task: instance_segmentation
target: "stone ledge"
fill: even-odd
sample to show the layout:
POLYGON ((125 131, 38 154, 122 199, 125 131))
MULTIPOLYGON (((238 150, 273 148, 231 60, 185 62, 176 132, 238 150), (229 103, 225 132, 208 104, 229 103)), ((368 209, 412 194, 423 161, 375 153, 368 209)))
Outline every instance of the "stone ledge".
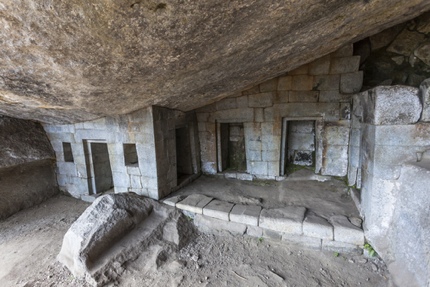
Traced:
POLYGON ((260 227, 280 232, 301 235, 302 233, 302 224, 306 208, 298 206, 287 206, 287 207, 275 209, 263 209, 260 214, 259 225, 260 227))
POLYGON ((248 205, 244 205, 238 204, 233 207, 233 208, 230 213, 229 217, 230 221, 241 223, 253 226, 258 226, 259 217, 262 209, 260 206, 248 205))
POLYGON ((232 209, 234 205, 234 204, 218 200, 213 200, 203 208, 203 215, 219 219, 226 221, 229 221, 229 214, 232 209))
POLYGON ((192 194, 187 197, 183 200, 177 203, 176 202, 176 207, 180 209, 188 211, 199 214, 203 214, 203 208, 213 199, 212 197, 208 197, 204 195, 198 194, 192 194))

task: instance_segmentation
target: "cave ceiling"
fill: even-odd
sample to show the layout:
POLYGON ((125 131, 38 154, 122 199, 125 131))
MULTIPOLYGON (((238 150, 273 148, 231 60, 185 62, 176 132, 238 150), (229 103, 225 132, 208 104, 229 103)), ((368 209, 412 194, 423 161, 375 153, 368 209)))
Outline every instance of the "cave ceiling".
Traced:
POLYGON ((124 114, 153 104, 186 111, 203 106, 286 72, 331 52, 345 44, 354 42, 417 16, 430 9, 430 0, 351 0, 229 1, 201 0, 197 1, 173 0, 91 0, 1 0, 0 5, 0 98, 0 114, 49 123, 73 123, 111 115, 124 114))

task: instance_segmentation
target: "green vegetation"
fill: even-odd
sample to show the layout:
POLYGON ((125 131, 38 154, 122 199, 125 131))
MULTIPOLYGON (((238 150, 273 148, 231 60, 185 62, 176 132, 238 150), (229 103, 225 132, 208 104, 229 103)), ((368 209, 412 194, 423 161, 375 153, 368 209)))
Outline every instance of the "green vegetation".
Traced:
POLYGON ((370 257, 378 256, 377 255, 377 254, 375 250, 373 248, 369 243, 367 243, 364 245, 364 249, 368 251, 370 257))

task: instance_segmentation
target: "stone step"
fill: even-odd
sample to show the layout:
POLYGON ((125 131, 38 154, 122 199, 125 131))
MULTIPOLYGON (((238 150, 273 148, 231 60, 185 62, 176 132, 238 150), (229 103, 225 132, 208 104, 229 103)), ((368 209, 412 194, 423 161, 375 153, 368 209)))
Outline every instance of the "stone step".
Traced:
POLYGON ((290 244, 298 244, 308 248, 348 253, 361 253, 364 242, 364 233, 361 228, 361 218, 351 218, 341 215, 331 216, 328 220, 312 212, 301 206, 288 206, 270 209, 255 205, 234 204, 199 194, 193 194, 188 196, 174 196, 163 200, 164 203, 182 210, 193 217, 195 225, 203 232, 210 233, 228 232, 236 235, 238 234, 277 240, 290 244))

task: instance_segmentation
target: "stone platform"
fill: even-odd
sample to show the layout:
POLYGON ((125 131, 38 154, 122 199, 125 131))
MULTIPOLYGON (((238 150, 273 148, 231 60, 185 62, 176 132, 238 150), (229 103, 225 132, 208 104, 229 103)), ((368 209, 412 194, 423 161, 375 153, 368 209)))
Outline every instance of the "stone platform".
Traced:
POLYGON ((237 204, 217 199, 201 194, 193 194, 189 195, 178 195, 165 199, 163 203, 180 209, 187 215, 193 218, 195 224, 201 232, 216 233, 225 231, 235 235, 246 235, 261 238, 269 238, 291 244, 298 244, 308 248, 344 253, 361 253, 364 242, 364 234, 361 228, 361 219, 357 217, 349 217, 342 215, 332 215, 328 220, 320 216, 306 207, 290 205, 279 208, 266 208, 256 205, 237 204))

